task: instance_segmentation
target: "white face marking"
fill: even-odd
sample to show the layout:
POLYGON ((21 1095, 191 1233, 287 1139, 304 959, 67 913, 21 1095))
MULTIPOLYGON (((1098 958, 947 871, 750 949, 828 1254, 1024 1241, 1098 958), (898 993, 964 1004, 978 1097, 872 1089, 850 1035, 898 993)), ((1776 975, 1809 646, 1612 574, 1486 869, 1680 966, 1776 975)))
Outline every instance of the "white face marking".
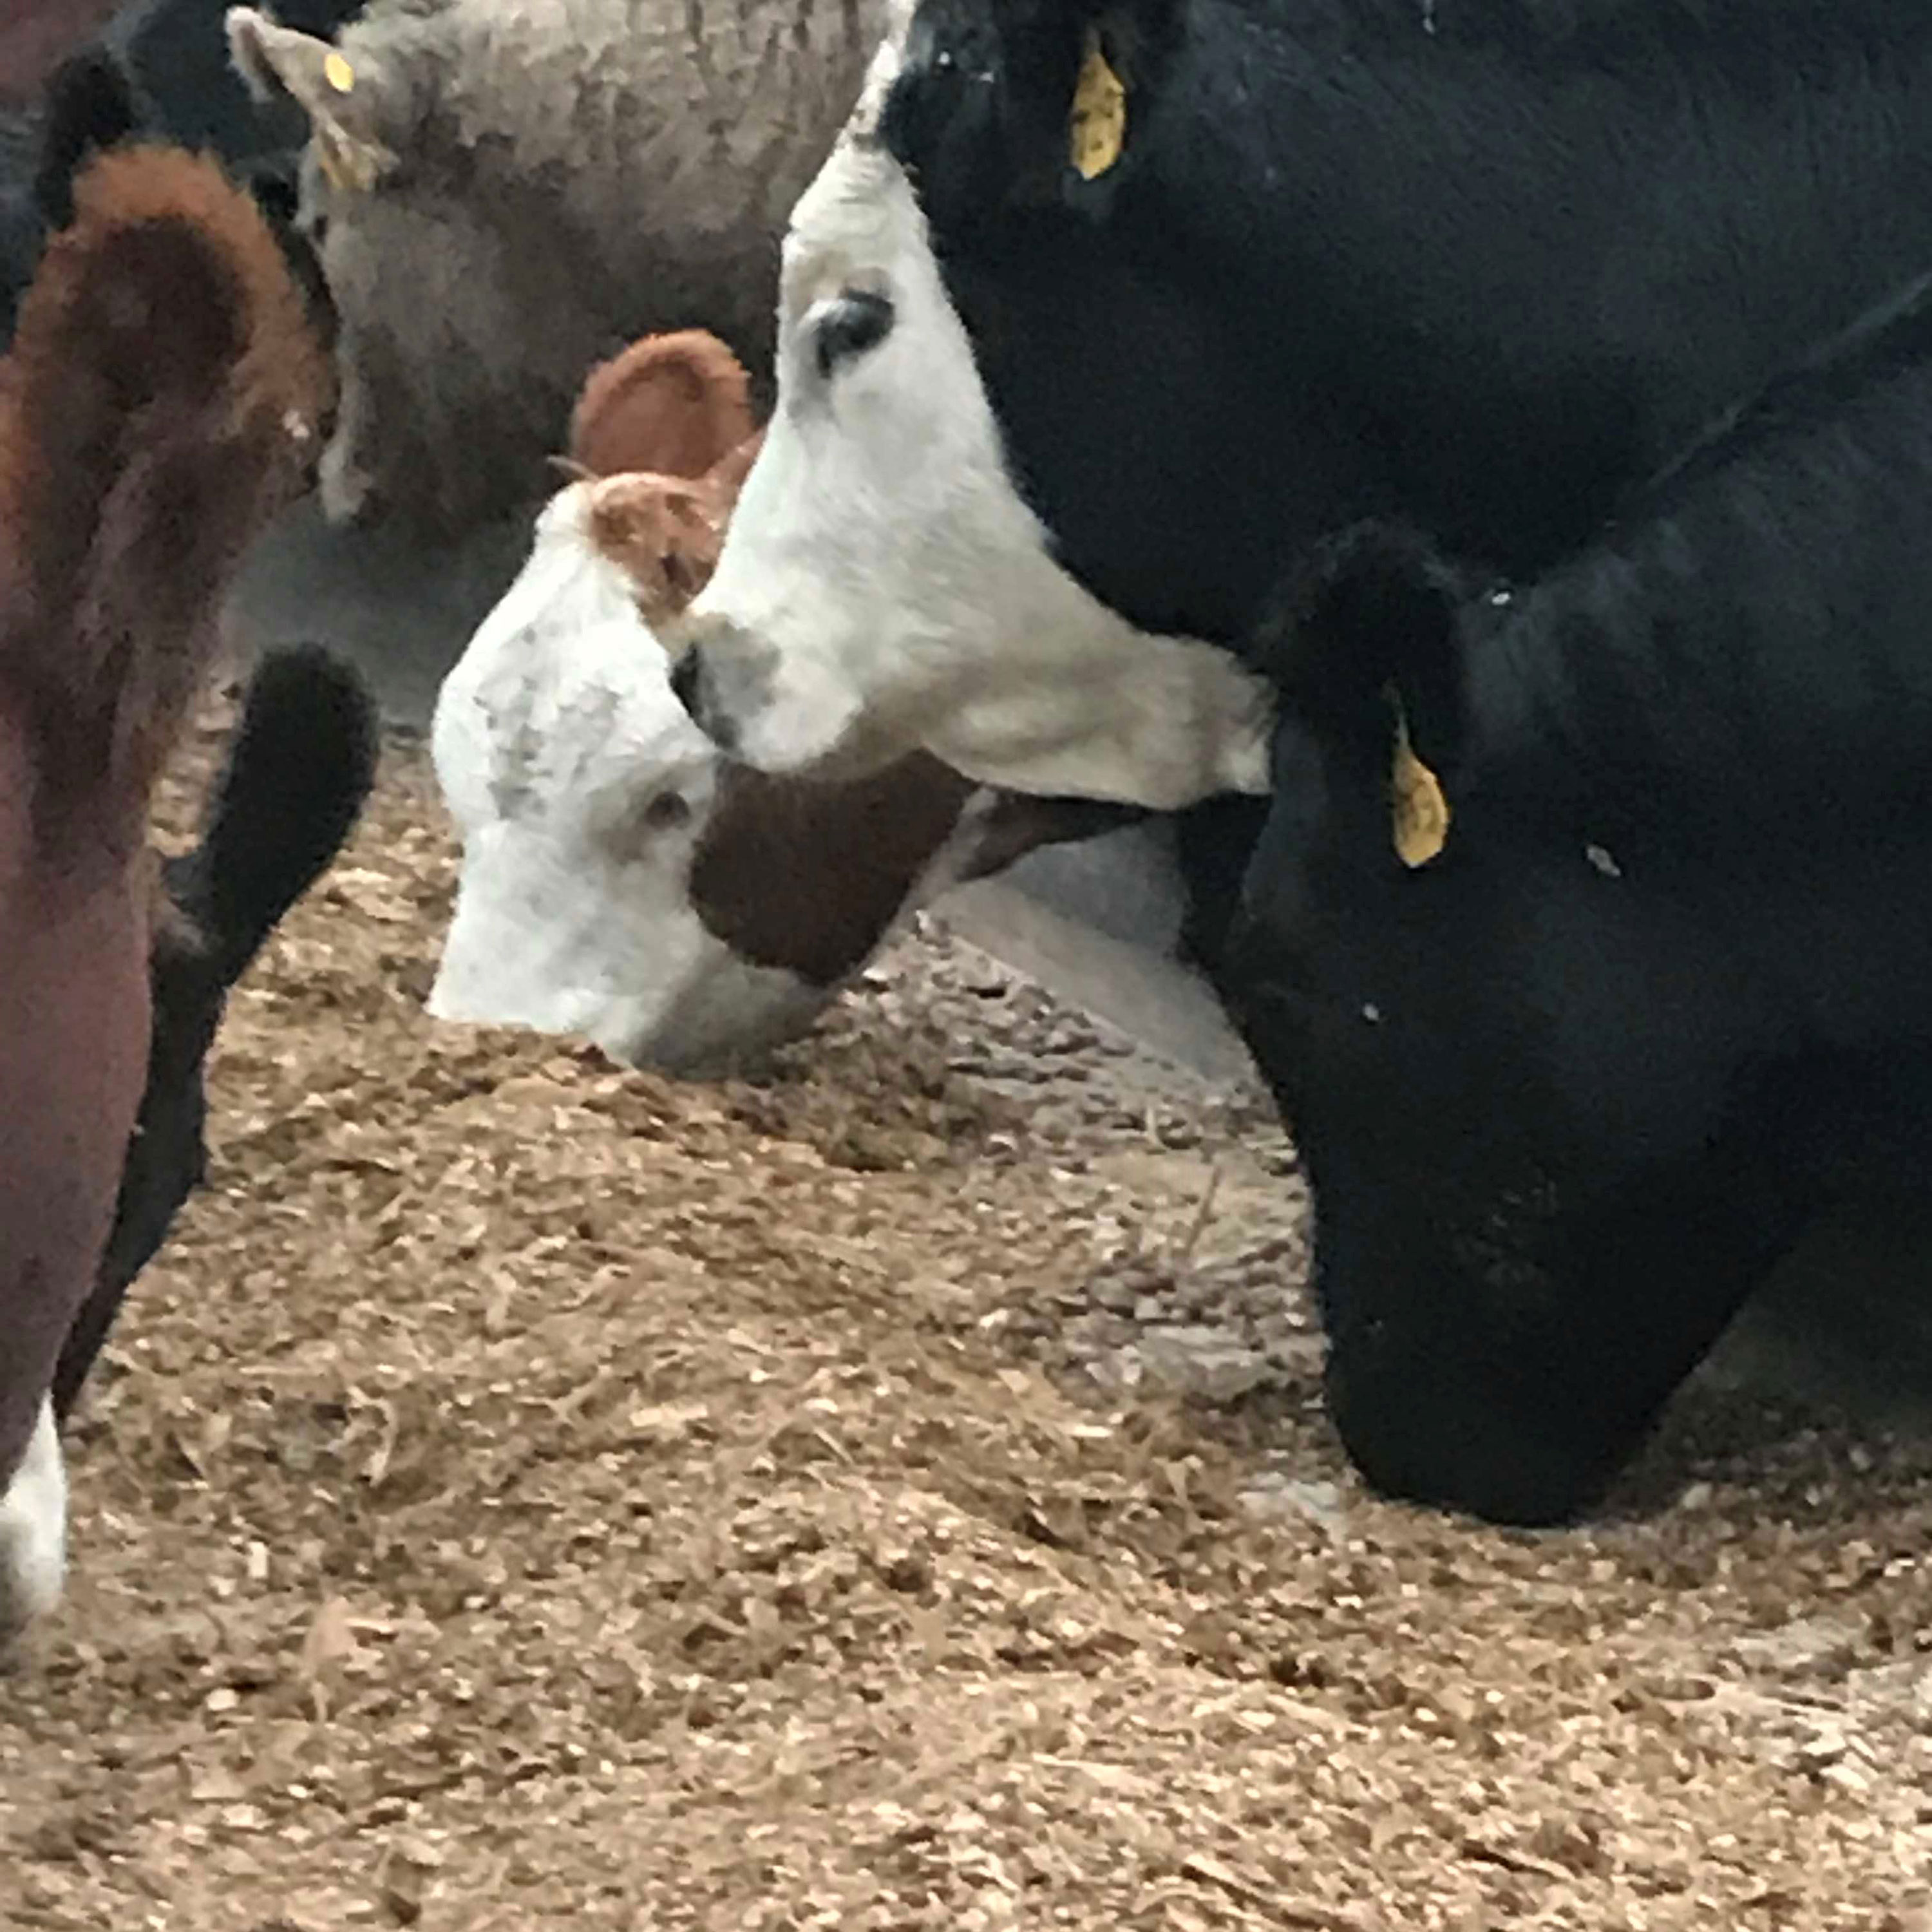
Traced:
POLYGON ((436 1018, 584 1035, 615 1058, 685 1073, 712 1071, 803 1030, 830 995, 789 972, 747 964, 705 928, 689 900, 691 858, 712 805, 719 756, 670 691, 666 656, 638 611, 628 578, 589 539, 589 484, 561 491, 539 517, 530 560, 478 632, 439 694, 431 742, 438 779, 464 842, 458 902, 428 1009, 436 1018))
POLYGON ((778 358, 779 405, 737 506, 713 580, 690 611, 686 633, 700 653, 704 714, 748 764, 772 772, 875 767, 919 744, 980 783, 1174 808, 1219 790, 1265 791, 1271 706, 1265 687, 1220 648, 1138 631, 1079 586, 1051 557, 1047 533, 1006 476, 997 427, 963 328, 946 297, 920 208, 898 165, 880 150, 842 142, 796 206, 784 249, 778 358), (821 371, 819 327, 854 290, 888 298, 894 320, 882 340, 821 371))
POLYGON ((56 1433, 50 1400, 45 1400, 22 1460, 0 1499, 0 1642, 9 1640, 57 1606, 62 1592, 65 1567, 66 1483, 61 1448, 56 1433))

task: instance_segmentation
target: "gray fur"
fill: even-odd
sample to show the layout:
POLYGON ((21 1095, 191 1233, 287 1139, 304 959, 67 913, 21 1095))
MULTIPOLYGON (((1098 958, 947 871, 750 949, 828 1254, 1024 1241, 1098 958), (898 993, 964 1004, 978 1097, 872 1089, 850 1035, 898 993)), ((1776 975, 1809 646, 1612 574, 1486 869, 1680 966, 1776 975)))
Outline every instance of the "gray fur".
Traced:
POLYGON ((242 8, 228 16, 237 63, 260 92, 287 87, 310 112, 340 122, 334 134, 312 133, 304 166, 304 220, 322 226, 320 254, 339 317, 339 421, 322 468, 325 509, 334 521, 378 514, 448 536, 548 493, 573 398, 592 363, 651 330, 703 326, 726 340, 768 399, 780 240, 791 207, 830 149, 886 30, 886 0, 376 0, 338 36, 356 79, 346 97, 299 74, 322 44, 309 41, 269 66, 260 50, 278 31, 242 8))

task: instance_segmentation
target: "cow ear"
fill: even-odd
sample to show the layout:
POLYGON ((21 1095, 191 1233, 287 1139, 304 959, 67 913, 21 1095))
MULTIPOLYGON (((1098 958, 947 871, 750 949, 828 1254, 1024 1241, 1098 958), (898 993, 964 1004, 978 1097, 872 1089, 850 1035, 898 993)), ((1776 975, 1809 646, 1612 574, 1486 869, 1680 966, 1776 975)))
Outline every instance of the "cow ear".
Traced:
POLYGON ((752 429, 747 374, 725 344, 706 332, 692 329, 644 338, 590 372, 573 409, 568 454, 577 463, 601 476, 642 470, 692 478, 702 476, 744 441, 752 429))
POLYGON ((325 176, 337 188, 365 192, 397 166, 398 155, 382 135, 398 117, 387 74, 380 64, 367 59, 354 64, 329 41, 283 26, 254 8, 237 7, 229 9, 224 20, 232 62, 257 100, 268 102, 285 95, 298 104, 310 120, 317 158, 325 176))
POLYGON ((1449 829, 1449 810, 1436 770, 1459 760, 1467 733, 1462 674, 1462 618, 1469 585, 1424 539, 1400 527, 1372 523, 1355 526, 1316 547, 1298 568, 1256 638, 1252 653, 1285 701, 1353 765, 1386 784, 1394 847, 1406 866, 1424 865, 1443 848, 1449 829))
POLYGON ((1132 129, 1144 115, 1180 34, 1178 0, 1072 0, 1072 11, 1078 17, 1079 62, 1068 110, 1069 161, 1084 181, 1096 181, 1109 173, 1130 144, 1132 129))
POLYGON ((1417 749, 1430 759, 1453 760, 1460 749, 1463 722, 1460 676, 1462 613, 1475 594, 1475 580, 1440 555, 1426 538, 1400 525, 1370 521, 1349 527, 1308 550, 1278 592, 1249 652, 1257 669, 1301 710, 1338 722, 1346 716, 1386 717, 1388 693, 1396 692, 1417 749))

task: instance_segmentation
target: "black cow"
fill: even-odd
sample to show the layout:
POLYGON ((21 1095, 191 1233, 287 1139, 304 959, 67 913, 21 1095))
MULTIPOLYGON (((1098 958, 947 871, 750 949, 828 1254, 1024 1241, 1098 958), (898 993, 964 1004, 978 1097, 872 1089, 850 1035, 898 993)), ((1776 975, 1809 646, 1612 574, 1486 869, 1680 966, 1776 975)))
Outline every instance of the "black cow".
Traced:
POLYGON ((296 646, 267 655, 250 681, 240 724, 210 804, 202 842, 190 852, 164 862, 164 885, 172 916, 158 925, 150 963, 154 1017, 147 1082, 96 1288, 77 1316, 59 1360, 52 1391, 56 1418, 64 1423, 132 1282, 161 1244, 182 1202, 205 1176, 204 1064, 220 1023, 229 990, 252 962, 280 920, 334 858, 356 823, 376 775, 377 734, 374 705, 354 669, 315 646, 296 646))
MULTIPOLYGON (((1239 662, 1287 558, 1364 517, 1408 519, 1478 568, 1531 576, 1596 534, 1618 500, 1716 416, 1932 262, 1932 14, 1906 0, 922 0, 875 137, 850 141, 800 204, 787 242, 778 406, 706 593, 695 603, 677 683, 701 722, 761 768, 852 772, 919 742, 982 781, 1167 803, 1270 762, 1250 699, 1200 662, 1239 662)), ((1199 945, 1223 993, 1239 1004, 1244 981, 1220 951, 1264 806, 1222 796, 1185 814, 1183 852, 1199 945)), ((1516 1514, 1456 1472, 1453 1458, 1432 1491, 1516 1514)), ((1262 1038, 1282 1091, 1297 1069, 1262 1038)), ((1248 879, 1258 906, 1275 885, 1264 862, 1248 879)))
MULTIPOLYGON (((694 606, 681 686, 705 723, 766 770, 879 763, 917 742, 982 781, 1173 805, 1189 791, 1261 782, 1251 706, 1191 662, 1178 636, 1238 646, 1292 547, 1370 514, 1406 515, 1498 569, 1532 571, 1592 532, 1612 500, 1724 407, 1932 260, 1932 14, 1910 0, 922 0, 876 140, 850 142, 800 206, 788 244, 779 406, 706 594, 694 606), (1118 158, 1089 180, 1070 161, 1070 122, 1112 73, 1124 86, 1118 158)), ((1198 862, 1252 835, 1259 811, 1225 808, 1198 862)), ((1239 865, 1222 857, 1219 910, 1239 865)))
POLYGON ((1562 1519, 1595 1499, 1672 1390, 1816 1210, 1846 1196, 1923 1190, 1932 1127, 1932 282, 1765 394, 1625 505, 1609 531, 1526 587, 1477 592, 1421 543, 1374 526, 1328 545, 1271 628, 1283 693, 1270 812, 1228 956, 1233 1008, 1295 1129, 1311 1177, 1332 1412, 1358 1463, 1383 1489, 1526 1523, 1562 1519), (1398 730, 1402 729, 1447 800, 1447 835, 1397 854, 1391 813, 1398 730))

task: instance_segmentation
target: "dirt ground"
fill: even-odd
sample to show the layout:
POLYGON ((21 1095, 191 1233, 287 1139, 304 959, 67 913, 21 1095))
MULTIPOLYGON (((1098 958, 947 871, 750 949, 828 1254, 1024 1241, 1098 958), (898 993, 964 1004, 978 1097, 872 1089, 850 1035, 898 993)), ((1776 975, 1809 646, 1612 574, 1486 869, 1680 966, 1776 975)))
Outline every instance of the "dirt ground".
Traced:
MULTIPOLYGON (((926 922, 766 1080, 680 1088, 533 1040, 432 1028, 419 1011, 452 884, 452 853, 420 749, 400 746, 357 843, 238 992, 212 1071, 212 1179, 137 1288, 74 1442, 74 1579, 66 1609, 0 1681, 0 1924, 318 1932, 341 1927, 1319 1928, 1924 1928, 1932 1925, 1932 1472, 1924 1453, 1712 1393, 1686 1399, 1605 1521, 1577 1534, 1503 1534, 1376 1502, 1349 1475, 1321 1414, 1294 1156, 1255 1095, 1193 1094, 926 922)), ((218 707, 188 764, 206 772, 218 707)))

